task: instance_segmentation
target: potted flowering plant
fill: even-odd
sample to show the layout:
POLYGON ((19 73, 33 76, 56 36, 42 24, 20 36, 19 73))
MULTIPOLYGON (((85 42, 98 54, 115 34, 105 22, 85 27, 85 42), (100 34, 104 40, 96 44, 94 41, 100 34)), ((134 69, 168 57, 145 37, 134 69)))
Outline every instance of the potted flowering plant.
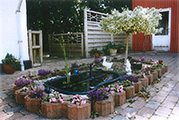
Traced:
POLYGON ((90 98, 91 104, 92 112, 97 112, 100 114, 98 115, 104 116, 109 114, 113 112, 114 110, 114 101, 112 96, 109 96, 109 94, 106 89, 107 88, 102 88, 92 91, 91 90, 88 94, 89 100, 90 98))
POLYGON ((125 91, 126 91, 126 97, 127 99, 133 97, 134 97, 135 93, 134 82, 132 82, 128 80, 124 80, 120 83, 118 84, 123 86, 125 91))
POLYGON ((142 85, 145 87, 148 87, 149 80, 148 79, 145 74, 146 73, 144 73, 136 75, 137 78, 141 81, 142 81, 142 85))
POLYGON ((27 78, 24 78, 22 75, 19 79, 18 77, 17 80, 16 79, 14 83, 15 85, 13 88, 13 93, 15 93, 15 91, 25 86, 27 86, 31 84, 32 82, 33 84, 33 81, 27 78))
POLYGON ((25 87, 24 87, 20 89, 15 91, 15 95, 16 103, 22 105, 26 104, 25 103, 24 98, 26 96, 26 92, 31 88, 25 87))
POLYGON ((97 49, 91 49, 91 51, 89 52, 92 57, 94 56, 95 58, 99 58, 102 53, 102 51, 97 49))
POLYGON ((6 74, 13 74, 16 70, 20 70, 21 68, 20 61, 15 58, 12 54, 7 53, 6 57, 4 57, 6 58, 2 60, 3 66, 4 66, 4 70, 6 74))
POLYGON ((26 92, 27 96, 25 96, 24 100, 25 98, 25 106, 28 111, 33 112, 38 112, 38 111, 40 108, 41 104, 41 100, 45 97, 44 90, 37 86, 33 87, 31 88, 33 89, 30 89, 26 92))
POLYGON ((63 104, 64 103, 62 94, 58 94, 60 93, 56 91, 54 91, 42 100, 44 101, 41 103, 41 111, 42 115, 48 117, 46 118, 51 118, 62 117, 64 113, 63 104))
POLYGON ((86 99, 79 95, 74 95, 73 97, 69 99, 70 103, 69 105, 68 103, 68 118, 71 120, 75 119, 76 120, 81 120, 90 118, 91 112, 91 106, 90 104, 86 102, 86 99))
POLYGON ((119 106, 125 103, 126 101, 126 93, 123 89, 123 87, 121 84, 120 86, 118 85, 112 86, 114 85, 108 85, 108 87, 106 87, 107 92, 109 92, 109 93, 114 95, 114 98, 115 106, 119 106))
POLYGON ((51 77, 51 71, 42 69, 40 69, 39 71, 38 69, 38 74, 40 77, 40 79, 42 79, 46 78, 51 77))
POLYGON ((107 46, 107 47, 109 50, 111 56, 112 56, 116 55, 118 47, 114 42, 110 42, 107 46))
POLYGON ((140 91, 142 88, 142 83, 143 82, 139 81, 137 77, 133 75, 126 75, 122 78, 124 78, 124 80, 128 80, 134 83, 135 91, 136 93, 140 91))

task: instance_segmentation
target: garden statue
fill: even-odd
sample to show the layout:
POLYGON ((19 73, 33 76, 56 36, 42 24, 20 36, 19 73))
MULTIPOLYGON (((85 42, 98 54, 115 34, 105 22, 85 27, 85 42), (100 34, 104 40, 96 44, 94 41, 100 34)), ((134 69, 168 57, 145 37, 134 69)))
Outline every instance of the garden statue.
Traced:
POLYGON ((132 74, 131 65, 128 59, 127 59, 125 64, 126 66, 126 71, 127 73, 125 74, 130 75, 132 74))
POLYGON ((111 62, 107 62, 106 59, 108 57, 104 56, 103 59, 103 63, 101 64, 109 69, 111 68, 113 63, 111 62))

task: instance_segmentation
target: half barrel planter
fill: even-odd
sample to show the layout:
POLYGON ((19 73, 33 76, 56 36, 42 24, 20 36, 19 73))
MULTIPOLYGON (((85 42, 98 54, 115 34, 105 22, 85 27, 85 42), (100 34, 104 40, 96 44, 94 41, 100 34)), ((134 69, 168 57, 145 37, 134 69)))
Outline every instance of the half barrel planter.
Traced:
POLYGON ((98 112, 100 116, 104 116, 110 114, 114 111, 114 101, 112 96, 111 95, 108 99, 100 101, 96 101, 94 105, 94 112, 98 112))
POLYGON ((87 103, 81 106, 78 106, 74 104, 70 103, 69 105, 68 103, 68 119, 73 120, 82 120, 90 118, 91 112, 91 104, 89 103, 87 103))
POLYGON ((165 75, 165 66, 162 66, 161 70, 163 75, 164 73, 165 75))
POLYGON ((148 83, 150 86, 153 82, 153 75, 151 74, 145 76, 148 78, 148 83))
POLYGON ((165 72, 168 72, 168 67, 169 66, 165 65, 165 72))
POLYGON ((145 78, 139 78, 140 81, 142 81, 142 85, 147 88, 148 86, 148 81, 149 81, 147 77, 145 78))
POLYGON ((28 96, 26 96, 24 97, 25 101, 25 106, 26 110, 30 111, 31 112, 36 112, 34 113, 38 112, 41 106, 41 99, 39 98, 31 98, 28 96))
POLYGON ((119 106, 124 104, 126 101, 126 92, 124 90, 123 92, 115 93, 113 99, 114 97, 114 100, 115 106, 119 106))
POLYGON ((158 78, 158 74, 157 70, 154 70, 153 72, 152 70, 153 80, 157 80, 158 78))
POLYGON ((41 111, 42 115, 48 118, 53 118, 62 117, 63 116, 65 111, 64 112, 64 107, 65 105, 61 103, 54 103, 46 102, 42 102, 41 105, 41 111))
POLYGON ((158 78, 161 78, 162 76, 162 70, 161 69, 157 69, 158 74, 158 78))
POLYGON ((136 82, 134 84, 135 89, 135 93, 138 93, 141 89, 142 91, 142 82, 140 81, 136 82))
POLYGON ((126 97, 127 99, 131 98, 135 96, 135 87, 133 86, 127 86, 129 87, 124 87, 124 89, 126 92, 126 97))
POLYGON ((21 105, 25 105, 25 101, 24 98, 26 95, 26 93, 24 92, 20 92, 20 89, 15 91, 15 95, 16 103, 21 105))

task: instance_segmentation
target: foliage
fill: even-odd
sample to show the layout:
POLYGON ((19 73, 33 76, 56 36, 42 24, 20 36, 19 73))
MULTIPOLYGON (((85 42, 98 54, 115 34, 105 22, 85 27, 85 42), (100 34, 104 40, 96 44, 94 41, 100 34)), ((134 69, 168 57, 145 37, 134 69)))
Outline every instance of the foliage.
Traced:
POLYGON ((26 93, 29 89, 28 87, 24 87, 20 89, 21 94, 22 93, 26 93))
POLYGON ((56 91, 53 91, 52 93, 47 96, 47 97, 42 100, 45 101, 52 103, 64 103, 62 94, 58 94, 60 93, 56 91))
POLYGON ((142 89, 137 95, 144 98, 145 101, 147 98, 150 98, 150 92, 146 90, 143 88, 142 89))
POLYGON ((124 78, 124 80, 128 80, 132 82, 138 82, 139 81, 137 77, 133 75, 126 75, 122 78, 124 78))
POLYGON ((26 93, 29 97, 34 98, 41 98, 41 99, 45 97, 44 92, 44 90, 37 86, 33 87, 31 88, 33 89, 28 90, 26 93))
POLYGON ((26 78, 31 79, 34 77, 36 77, 36 75, 31 74, 33 73, 28 73, 28 75, 22 75, 22 76, 25 80, 26 78))
POLYGON ((137 78, 146 78, 146 77, 145 73, 141 74, 136 75, 137 78))
POLYGON ((147 67, 149 66, 145 67, 145 71, 144 69, 145 75, 150 75, 151 71, 151 67, 147 67))
POLYGON ((110 48, 113 49, 118 49, 118 47, 114 42, 110 42, 109 44, 108 42, 107 48, 110 49, 110 48))
POLYGON ((21 68, 20 61, 15 58, 12 54, 7 53, 7 55, 5 57, 2 61, 3 64, 9 65, 15 69, 16 70, 20 70, 21 68))
POLYGON ((102 67, 103 66, 102 63, 102 59, 98 58, 95 58, 95 59, 92 64, 93 67, 102 67))
POLYGON ((71 98, 68 100, 70 100, 72 104, 76 104, 77 106, 81 106, 85 104, 86 104, 86 99, 81 96, 77 94, 75 95, 71 98))
POLYGON ((110 94, 119 93, 119 92, 123 92, 123 86, 121 84, 120 86, 118 85, 112 86, 114 85, 108 85, 110 86, 106 87, 107 92, 110 92, 110 94))
POLYGON ((89 99, 92 101, 100 101, 104 100, 108 98, 108 93, 106 89, 107 88, 99 88, 101 89, 94 90, 89 92, 88 95, 89 99))
POLYGON ((27 85, 28 85, 33 82, 33 81, 27 78, 25 80, 25 77, 24 79, 22 75, 21 77, 16 80, 15 80, 14 84, 19 87, 23 87, 27 85))
POLYGON ((128 80, 123 80, 122 83, 120 83, 118 84, 124 86, 122 87, 127 87, 135 85, 133 84, 135 83, 128 80))
POLYGON ((95 53, 98 53, 99 55, 102 54, 102 51, 97 49, 91 49, 89 52, 92 57, 95 53))
POLYGON ((41 69, 38 71, 38 75, 43 76, 47 75, 51 73, 52 72, 47 70, 41 69))

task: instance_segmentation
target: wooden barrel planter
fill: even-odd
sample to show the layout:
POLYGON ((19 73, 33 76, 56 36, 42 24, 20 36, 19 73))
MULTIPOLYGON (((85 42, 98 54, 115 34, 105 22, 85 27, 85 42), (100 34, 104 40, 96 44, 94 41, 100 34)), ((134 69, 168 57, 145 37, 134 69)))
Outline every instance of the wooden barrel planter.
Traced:
POLYGON ((134 84, 135 89, 135 93, 138 93, 141 89, 142 91, 142 82, 140 81, 136 82, 134 84))
POLYGON ((41 99, 39 98, 31 98, 27 95, 28 96, 25 96, 24 100, 25 98, 25 106, 26 110, 30 111, 31 112, 38 112, 41 106, 41 99))
POLYGON ((23 87, 14 86, 13 89, 13 93, 15 96, 15 91, 21 89, 23 87))
POLYGON ((21 90, 17 90, 16 89, 15 94, 16 103, 21 105, 25 105, 25 101, 24 98, 26 95, 26 93, 22 92, 19 91, 21 90))
POLYGON ((127 86, 129 87, 124 87, 124 89, 126 92, 126 97, 127 99, 131 98, 135 96, 135 87, 133 86, 127 86))
POLYGON ((126 101, 126 92, 124 90, 123 92, 117 93, 115 93, 113 99, 114 97, 115 106, 119 106, 124 104, 126 101))
POLYGON ((161 71, 163 75, 165 72, 165 66, 162 66, 161 71))
POLYGON ((82 120, 90 118, 91 112, 91 104, 89 103, 87 103, 81 106, 78 106, 74 104, 70 103, 69 105, 68 103, 68 119, 73 120, 82 120))
POLYGON ((140 81, 142 81, 142 85, 147 88, 148 86, 148 78, 147 77, 145 78, 139 78, 140 81))
POLYGON ((157 70, 154 70, 152 73, 153 76, 153 80, 157 80, 158 78, 158 74, 157 70))
POLYGON ((145 76, 148 78, 148 83, 150 86, 153 82, 153 74, 150 74, 148 75, 145 76))
POLYGON ((162 70, 161 69, 157 69, 158 74, 158 78, 161 78, 162 76, 162 70))
POLYGON ((168 67, 169 66, 165 65, 165 72, 168 72, 168 67))
POLYGON ((108 99, 100 101, 96 101, 94 105, 94 112, 98 112, 100 116, 104 116, 110 114, 114 111, 114 101, 112 96, 108 98, 108 99))

